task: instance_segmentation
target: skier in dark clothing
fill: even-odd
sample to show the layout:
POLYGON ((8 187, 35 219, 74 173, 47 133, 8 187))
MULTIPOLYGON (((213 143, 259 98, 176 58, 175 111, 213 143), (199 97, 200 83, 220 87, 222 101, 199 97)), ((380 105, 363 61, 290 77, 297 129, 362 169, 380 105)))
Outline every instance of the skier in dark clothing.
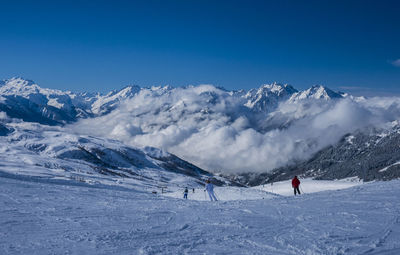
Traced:
POLYGON ((186 187, 184 191, 184 199, 187 199, 188 195, 188 188, 186 187))
POLYGON ((300 182, 298 178, 297 177, 296 175, 292 180, 292 186, 294 190, 294 195, 296 195, 296 190, 300 196, 300 193, 301 195, 299 188, 300 182))

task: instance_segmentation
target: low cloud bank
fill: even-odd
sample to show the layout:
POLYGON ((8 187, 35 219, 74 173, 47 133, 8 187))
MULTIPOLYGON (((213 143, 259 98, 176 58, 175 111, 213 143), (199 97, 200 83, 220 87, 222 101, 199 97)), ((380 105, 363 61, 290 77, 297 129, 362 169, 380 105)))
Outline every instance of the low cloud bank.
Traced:
POLYGON ((388 98, 356 99, 346 98, 338 100, 302 100, 295 103, 283 102, 273 111, 268 113, 256 112, 244 106, 246 99, 232 92, 223 91, 212 86, 203 85, 195 87, 177 88, 171 90, 155 89, 143 89, 133 98, 124 102, 115 110, 108 115, 91 119, 84 119, 68 127, 77 133, 106 137, 120 140, 127 144, 138 146, 152 146, 164 149, 209 171, 229 173, 256 172, 265 172, 300 159, 306 159, 319 150, 338 141, 343 135, 368 126, 384 127, 386 123, 400 119, 400 98, 388 98))

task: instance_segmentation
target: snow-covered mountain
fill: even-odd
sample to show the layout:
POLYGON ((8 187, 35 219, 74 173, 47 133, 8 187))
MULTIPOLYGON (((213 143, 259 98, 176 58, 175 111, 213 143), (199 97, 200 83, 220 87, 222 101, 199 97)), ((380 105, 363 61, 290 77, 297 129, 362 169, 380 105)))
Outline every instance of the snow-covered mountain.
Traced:
POLYGON ((165 186, 184 186, 197 187, 202 186, 205 179, 212 178, 214 183, 218 185, 227 184, 232 184, 201 169, 167 152, 151 147, 139 148, 125 145, 119 141, 89 136, 84 136, 66 132, 63 128, 23 122, 21 123, 7 123, 4 128, 8 130, 7 135, 0 136, 1 149, 0 156, 2 163, 0 167, 0 174, 14 175, 40 179, 78 181, 93 184, 113 185, 132 188, 130 189, 153 191, 165 186))
POLYGON ((97 93, 75 93, 68 91, 62 91, 53 89, 41 88, 35 82, 21 78, 12 78, 0 82, 0 110, 6 113, 9 117, 22 119, 23 121, 37 122, 50 125, 59 125, 73 122, 80 118, 84 118, 91 117, 108 113, 116 107, 120 101, 133 97, 141 88, 134 86, 126 87, 119 91, 112 91, 105 95, 97 93))
POLYGON ((84 109, 76 109, 73 104, 71 97, 75 97, 69 92, 63 92, 58 90, 44 89, 41 88, 32 81, 26 80, 19 78, 13 78, 2 82, 0 89, 0 111, 5 112, 9 117, 21 119, 25 121, 37 122, 52 125, 75 121, 79 115, 83 116, 86 115, 84 109))
POLYGON ((120 90, 115 90, 110 92, 105 95, 97 95, 96 98, 90 107, 91 112, 98 115, 106 114, 110 112, 117 107, 120 102, 133 97, 135 95, 140 91, 140 87, 136 86, 128 86, 120 90))
POLYGON ((279 103, 286 100, 290 98, 294 94, 299 92, 291 86, 287 84, 283 85, 274 83, 270 85, 264 85, 257 89, 252 89, 243 97, 247 99, 247 101, 244 105, 248 107, 257 111, 267 111, 271 112, 271 111, 275 110, 279 103))
POLYGON ((316 99, 321 100, 319 99, 327 100, 343 98, 343 94, 337 93, 321 85, 315 85, 308 89, 303 91, 297 92, 292 94, 289 100, 291 102, 295 102, 301 100, 312 99, 316 99))
MULTIPOLYGON (((25 121, 37 122, 51 125, 64 124, 73 122, 80 118, 85 118, 104 115, 109 113, 113 110, 118 107, 120 103, 131 99, 140 93, 154 97, 166 95, 169 92, 171 97, 174 94, 182 94, 180 89, 175 89, 167 86, 161 87, 141 88, 137 86, 128 86, 120 90, 115 90, 103 95, 99 93, 74 93, 70 91, 64 91, 42 88, 32 81, 21 78, 12 78, 0 82, 0 110, 7 113, 9 117, 22 119, 25 121)), ((246 93, 245 91, 233 92, 211 86, 203 86, 201 90, 198 90, 199 99, 208 104, 206 109, 200 109, 204 111, 210 110, 213 111, 213 106, 224 101, 229 98, 237 106, 244 106, 255 112, 273 112, 281 102, 290 101, 295 101, 308 98, 321 99, 341 98, 341 95, 321 86, 315 86, 305 91, 298 91, 288 84, 283 85, 274 83, 263 85, 257 89, 252 89, 246 93)), ((174 109, 185 100, 177 102, 171 102, 170 108, 174 109)), ((193 87, 188 86, 186 90, 188 95, 193 87)), ((193 103, 186 101, 185 105, 193 103)))
MULTIPOLYGON (((303 91, 298 91, 289 85, 283 85, 275 83, 247 91, 230 91, 210 85, 191 86, 175 88, 169 86, 144 88, 130 86, 103 95, 98 93, 76 93, 42 88, 33 82, 18 77, 0 82, 0 134, 10 136, 14 128, 6 123, 33 122, 56 126, 66 133, 82 136, 89 136, 105 139, 115 139, 128 146, 144 148, 145 146, 158 148, 171 153, 209 172, 229 174, 248 173, 268 173, 275 169, 307 160, 320 151, 339 142, 346 135, 370 128, 381 128, 387 124, 400 119, 400 98, 357 98, 339 93, 322 86, 315 86, 303 91)), ((390 162, 386 162, 384 167, 389 166, 390 162)))

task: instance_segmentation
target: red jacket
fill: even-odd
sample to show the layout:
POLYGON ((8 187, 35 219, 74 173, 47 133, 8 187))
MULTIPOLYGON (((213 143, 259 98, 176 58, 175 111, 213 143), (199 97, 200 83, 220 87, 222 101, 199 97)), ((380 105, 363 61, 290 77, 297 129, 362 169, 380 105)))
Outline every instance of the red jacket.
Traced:
POLYGON ((299 179, 295 177, 295 178, 292 179, 292 187, 295 188, 299 186, 300 184, 300 183, 299 179))

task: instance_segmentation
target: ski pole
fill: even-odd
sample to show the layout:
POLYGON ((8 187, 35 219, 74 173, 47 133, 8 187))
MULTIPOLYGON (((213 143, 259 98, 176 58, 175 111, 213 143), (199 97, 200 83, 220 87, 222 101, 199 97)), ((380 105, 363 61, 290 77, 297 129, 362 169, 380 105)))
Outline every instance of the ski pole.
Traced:
POLYGON ((303 187, 299 186, 302 193, 305 194, 305 193, 302 188, 303 187))
POLYGON ((206 191, 204 189, 204 196, 205 200, 207 200, 206 197, 206 191))

